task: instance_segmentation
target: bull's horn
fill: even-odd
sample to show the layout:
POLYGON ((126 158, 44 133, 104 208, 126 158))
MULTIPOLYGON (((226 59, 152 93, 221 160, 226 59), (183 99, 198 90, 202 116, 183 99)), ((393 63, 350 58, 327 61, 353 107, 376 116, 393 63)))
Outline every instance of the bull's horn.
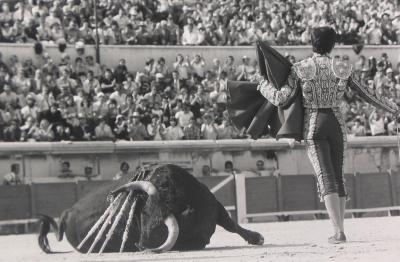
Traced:
POLYGON ((175 244, 178 238, 179 234, 179 226, 175 217, 172 213, 164 220, 164 222, 168 229, 168 236, 164 244, 157 248, 151 249, 149 250, 156 252, 163 252, 171 250, 175 244))
POLYGON ((126 190, 141 190, 145 192, 150 196, 150 195, 154 195, 158 192, 156 188, 151 182, 145 181, 135 181, 126 184, 115 190, 110 194, 116 194, 126 190))

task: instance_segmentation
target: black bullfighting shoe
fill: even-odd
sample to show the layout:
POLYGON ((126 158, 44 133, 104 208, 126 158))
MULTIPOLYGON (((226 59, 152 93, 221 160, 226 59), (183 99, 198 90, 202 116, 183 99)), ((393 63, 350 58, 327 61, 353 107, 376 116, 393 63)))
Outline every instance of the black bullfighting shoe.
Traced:
POLYGON ((345 235, 344 232, 338 232, 340 233, 336 233, 335 235, 328 238, 328 243, 332 244, 336 244, 345 243, 347 240, 345 235))

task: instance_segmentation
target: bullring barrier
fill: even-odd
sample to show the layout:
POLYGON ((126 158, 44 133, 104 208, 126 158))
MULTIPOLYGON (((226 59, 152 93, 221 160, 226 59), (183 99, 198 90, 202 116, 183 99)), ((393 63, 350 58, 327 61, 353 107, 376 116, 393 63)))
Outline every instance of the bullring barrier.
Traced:
MULTIPOLYGON (((178 53, 192 57, 196 54, 203 56, 207 64, 208 68, 211 67, 213 58, 218 58, 222 63, 230 55, 234 57, 237 64, 241 63, 241 58, 245 55, 252 59, 256 58, 255 46, 144 46, 102 45, 100 48, 101 63, 112 69, 116 66, 121 58, 126 59, 128 70, 135 72, 144 68, 145 62, 148 58, 153 58, 156 60, 160 57, 164 57, 167 64, 171 69, 178 53)), ((0 51, 3 55, 6 62, 11 55, 17 55, 20 61, 30 58, 37 63, 41 60, 34 52, 33 44, 14 44, 0 43, 0 51)), ((362 51, 361 54, 368 58, 372 56, 378 59, 383 52, 388 53, 389 61, 395 66, 399 61, 400 46, 396 45, 366 45, 362 51)), ((298 59, 302 59, 310 55, 312 51, 311 46, 274 46, 280 53, 293 55, 298 59)), ((336 46, 332 54, 347 55, 353 63, 358 58, 351 46, 336 46)), ((44 51, 50 55, 57 64, 60 60, 61 54, 56 44, 44 44, 44 51)), ((71 58, 73 62, 77 55, 74 45, 69 45, 65 51, 71 58)), ((85 55, 91 55, 95 57, 95 45, 87 45, 85 48, 85 55)))

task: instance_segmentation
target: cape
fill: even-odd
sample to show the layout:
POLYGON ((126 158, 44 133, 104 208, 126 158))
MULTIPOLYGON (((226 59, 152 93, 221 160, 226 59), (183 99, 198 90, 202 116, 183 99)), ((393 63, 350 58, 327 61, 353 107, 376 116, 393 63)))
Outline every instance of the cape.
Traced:
MULTIPOLYGON (((228 102, 227 107, 228 113, 233 125, 240 130, 245 129, 246 133, 250 135, 253 139, 257 139, 264 135, 268 135, 277 139, 282 138, 292 138, 298 141, 303 140, 303 125, 304 111, 302 103, 300 88, 298 88, 296 94, 286 107, 277 107, 270 103, 257 89, 258 83, 243 81, 228 81, 228 102)), ((274 84, 275 87, 279 89, 285 84, 291 68, 291 63, 277 51, 266 43, 259 41, 256 46, 257 56, 260 69, 260 74, 274 84)))

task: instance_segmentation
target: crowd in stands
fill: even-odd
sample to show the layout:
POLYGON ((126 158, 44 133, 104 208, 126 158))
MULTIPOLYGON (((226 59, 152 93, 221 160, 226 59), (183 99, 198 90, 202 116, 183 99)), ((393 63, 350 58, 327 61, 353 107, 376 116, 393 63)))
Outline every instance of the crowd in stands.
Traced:
MULTIPOLYGON (((84 49, 77 47, 78 56, 72 61, 68 54, 62 53, 60 62, 56 64, 46 52, 42 54, 40 61, 29 59, 20 62, 16 54, 4 60, 0 53, 0 141, 62 141, 127 140, 138 141, 142 140, 219 139, 232 139, 247 138, 242 130, 236 130, 230 123, 226 109, 227 97, 227 80, 236 80, 258 81, 260 77, 257 62, 245 56, 239 59, 229 56, 224 62, 217 59, 206 61, 198 54, 191 57, 178 54, 173 65, 166 64, 164 58, 149 58, 141 70, 133 73, 123 58, 112 68, 96 63, 91 55, 84 55, 84 49)), ((344 103, 342 107, 348 124, 348 133, 357 136, 394 134, 396 124, 392 116, 375 109, 360 99, 349 89, 345 97, 349 103, 344 103)), ((393 66, 384 52, 381 57, 367 59, 362 55, 354 65, 355 77, 372 91, 390 97, 400 104, 400 64, 393 66)), ((287 58, 293 63, 297 59, 288 54, 287 58)), ((341 59, 349 59, 346 55, 341 59)))
POLYGON ((339 35, 339 43, 350 44, 361 42, 367 44, 400 44, 400 12, 397 8, 397 0, 333 0, 329 1, 315 0, 150 0, 97 0, 97 20, 94 11, 94 0, 35 0, 15 1, 2 1, 0 15, 0 42, 20 43, 41 41, 57 43, 64 42, 72 44, 81 41, 86 44, 94 44, 98 38, 100 44, 125 45, 250 45, 259 39, 278 45, 304 45, 310 43, 310 29, 316 26, 329 24, 335 28, 339 35))

